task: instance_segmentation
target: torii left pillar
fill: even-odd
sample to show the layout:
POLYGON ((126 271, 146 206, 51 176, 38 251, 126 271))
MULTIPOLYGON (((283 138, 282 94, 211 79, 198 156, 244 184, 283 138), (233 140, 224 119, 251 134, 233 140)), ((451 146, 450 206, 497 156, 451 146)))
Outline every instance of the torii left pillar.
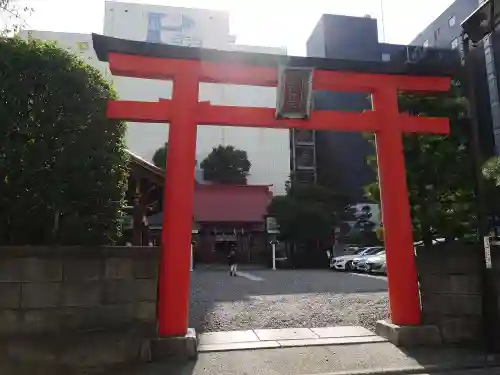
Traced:
POLYGON ((166 181, 163 200, 164 204, 162 238, 162 258, 159 271, 160 279, 158 290, 160 297, 158 302, 159 328, 160 335, 177 336, 185 335, 188 324, 188 314, 191 261, 191 252, 186 252, 187 256, 179 256, 178 252, 191 248, 194 182, 194 167, 195 163, 197 123, 196 113, 198 104, 199 83, 197 74, 187 71, 177 74, 173 81, 174 85, 172 105, 176 110, 172 112, 169 133, 169 143, 167 156, 166 181), (189 222, 189 226, 178 224, 189 222))

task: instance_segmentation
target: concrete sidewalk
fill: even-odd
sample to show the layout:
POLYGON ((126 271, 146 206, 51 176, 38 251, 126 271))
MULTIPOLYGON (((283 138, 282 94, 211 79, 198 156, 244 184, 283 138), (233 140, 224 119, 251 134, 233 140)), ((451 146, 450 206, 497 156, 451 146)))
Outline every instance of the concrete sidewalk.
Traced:
MULTIPOLYGON (((187 363, 175 363, 177 362, 150 364, 134 369, 129 368, 125 371, 120 371, 112 374, 121 375, 277 375, 350 374, 424 374, 428 372, 436 373, 441 370, 465 369, 476 368, 494 364, 481 353, 461 348, 446 348, 438 347, 417 348, 410 350, 400 350, 388 342, 364 344, 296 347, 254 350, 248 350, 200 353, 198 360, 187 363)), ((489 368, 485 373, 492 374, 500 374, 500 369, 489 368)), ((468 372, 458 374, 463 375, 468 372)))

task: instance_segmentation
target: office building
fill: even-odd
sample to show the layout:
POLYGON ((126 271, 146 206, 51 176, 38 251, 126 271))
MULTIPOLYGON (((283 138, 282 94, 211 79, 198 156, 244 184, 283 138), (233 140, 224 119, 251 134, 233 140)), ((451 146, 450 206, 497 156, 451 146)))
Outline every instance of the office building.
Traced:
POLYGON ((455 49, 460 48, 461 42, 460 36, 462 31, 461 24, 478 6, 478 0, 456 0, 438 17, 412 40, 410 44, 413 45, 421 45, 425 47, 434 47, 455 49))
MULTIPOLYGON (((483 155, 487 157, 500 154, 500 111, 499 88, 496 72, 500 66, 495 62, 500 60, 500 56, 496 57, 500 52, 500 37, 497 32, 486 38, 475 48, 471 52, 470 58, 472 62, 474 73, 473 82, 475 91, 478 119, 480 144, 483 155)), ((456 0, 439 16, 412 40, 411 45, 420 45, 426 47, 434 47, 456 49, 462 52, 462 41, 461 37, 462 31, 461 23, 473 13, 484 0, 456 0)))
MULTIPOLYGON (((316 158, 316 175, 318 183, 331 188, 341 194, 345 195, 354 203, 368 203, 364 193, 364 186, 374 181, 376 177, 371 167, 367 165, 366 158, 376 153, 374 148, 363 134, 351 132, 337 132, 317 131, 314 138, 314 147, 316 158)), ((402 46, 379 43, 377 23, 377 19, 334 15, 323 15, 313 31, 307 43, 307 56, 342 59, 369 61, 390 61, 406 54, 406 47, 402 46)), ((316 109, 324 109, 360 112, 371 108, 371 101, 368 93, 315 92, 314 105, 316 109)))
MULTIPOLYGON (((307 55, 313 57, 319 57, 400 64, 414 64, 420 61, 437 62, 442 61, 448 63, 452 61, 459 63, 459 52, 454 53, 450 49, 428 48, 382 43, 378 41, 377 19, 334 15, 323 15, 313 31, 307 43, 307 55)), ((368 206, 376 218, 380 209, 365 197, 364 187, 377 179, 373 171, 366 162, 367 158, 375 154, 375 149, 365 135, 352 132, 334 132, 316 131, 313 140, 307 147, 313 149, 316 156, 315 176, 319 184, 326 186, 347 197, 359 212, 368 206)), ((320 109, 360 112, 371 109, 370 93, 315 92, 314 107, 320 109)))
MULTIPOLYGON (((286 54, 286 49, 235 44, 235 37, 229 34, 229 16, 227 12, 200 9, 167 7, 163 6, 109 1, 105 3, 104 35, 131 40, 224 50, 232 50, 278 54, 286 54)), ((199 163, 218 145, 231 145, 246 151, 252 164, 248 181, 250 185, 272 185, 271 189, 274 194, 284 194, 286 182, 290 173, 290 140, 289 131, 285 129, 244 128, 213 126, 198 126, 197 145, 198 179, 203 175, 199 171, 199 163)), ((21 37, 55 41, 97 68, 113 83, 121 100, 153 101, 172 98, 172 81, 138 79, 112 76, 106 63, 99 62, 93 49, 91 36, 86 34, 59 33, 40 31, 22 31, 21 37)), ((215 105, 231 105, 274 108, 276 103, 276 89, 264 87, 201 83, 199 98, 203 101, 209 101, 215 105)), ((128 123, 126 138, 128 148, 134 153, 146 160, 151 160, 154 152, 168 140, 168 124, 128 123)))

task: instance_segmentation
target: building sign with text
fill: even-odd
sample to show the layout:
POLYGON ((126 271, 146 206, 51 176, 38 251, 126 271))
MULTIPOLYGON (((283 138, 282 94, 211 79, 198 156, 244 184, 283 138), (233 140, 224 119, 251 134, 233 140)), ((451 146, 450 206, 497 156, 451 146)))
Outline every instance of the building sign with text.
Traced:
POLYGON ((308 68, 286 67, 281 67, 279 76, 277 100, 276 115, 277 118, 287 118, 306 119, 309 117, 312 97, 312 80, 313 70, 308 68))
POLYGON ((198 36, 196 25, 194 19, 182 13, 170 14, 152 12, 148 12, 148 29, 146 41, 150 42, 193 47, 202 47, 203 43, 201 37, 198 36))

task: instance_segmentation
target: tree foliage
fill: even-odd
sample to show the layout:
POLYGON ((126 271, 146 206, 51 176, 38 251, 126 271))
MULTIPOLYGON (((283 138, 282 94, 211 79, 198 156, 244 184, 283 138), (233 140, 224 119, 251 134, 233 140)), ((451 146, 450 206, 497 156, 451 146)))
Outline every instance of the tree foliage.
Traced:
POLYGON ((482 171, 483 175, 488 181, 492 181, 496 186, 500 186, 500 157, 492 157, 488 161, 487 160, 483 166, 483 170, 482 171))
POLYGON ((67 244, 111 244, 120 234, 120 211, 122 207, 127 175, 127 160, 124 141, 125 123, 106 119, 106 108, 108 99, 116 97, 114 91, 98 71, 54 44, 35 41, 23 41, 17 38, 0 38, 0 75, 0 172, 0 243, 37 245, 50 243, 67 244))
POLYGON ((346 202, 332 191, 324 187, 317 185, 303 185, 291 183, 286 196, 275 196, 268 207, 268 214, 275 217, 280 229, 280 236, 282 240, 296 244, 309 245, 316 244, 323 241, 330 241, 332 237, 332 229, 339 221, 344 209, 346 202))
MULTIPOLYGON (((403 136, 403 141, 406 164, 408 189, 415 239, 423 239, 426 244, 431 244, 434 236, 452 239, 461 238, 473 232, 476 225, 476 212, 474 193, 474 179, 472 159, 469 146, 470 132, 464 121, 467 108, 466 102, 460 95, 458 86, 454 85, 449 94, 435 97, 424 97, 408 95, 400 95, 400 110, 415 115, 433 117, 446 117, 450 119, 451 131, 450 135, 436 135, 408 134, 403 136)), ((367 197, 375 201, 380 202, 378 183, 373 183, 365 188, 367 197)), ((376 170, 376 157, 372 156, 367 162, 376 170)))
POLYGON ((251 163, 248 159, 247 151, 237 149, 233 146, 230 145, 226 146, 220 145, 216 148, 213 148, 212 152, 202 161, 201 165, 204 175, 204 180, 225 184, 246 184, 249 173, 251 167, 251 163))
POLYGON ((372 208, 369 204, 361 205, 361 210, 356 206, 348 206, 345 211, 345 219, 350 222, 354 223, 350 230, 346 235, 346 240, 351 244, 355 244, 365 246, 372 246, 378 244, 380 240, 375 230, 377 225, 373 216, 372 208))
POLYGON ((22 27, 27 25, 26 21, 26 17, 32 12, 33 12, 33 8, 28 7, 20 5, 20 2, 11 0, 0 0, 0 36, 9 36, 13 34, 18 32, 22 27))
POLYGON ((162 170, 166 170, 166 159, 168 151, 168 143, 165 143, 163 146, 156 150, 153 156, 152 161, 155 166, 162 169, 162 170))
POLYGON ((483 184, 487 201, 487 214, 489 218, 489 223, 490 229, 494 227, 498 235, 500 234, 498 230, 500 226, 500 157, 496 156, 491 158, 484 163, 482 172, 484 179, 484 184, 483 184))

